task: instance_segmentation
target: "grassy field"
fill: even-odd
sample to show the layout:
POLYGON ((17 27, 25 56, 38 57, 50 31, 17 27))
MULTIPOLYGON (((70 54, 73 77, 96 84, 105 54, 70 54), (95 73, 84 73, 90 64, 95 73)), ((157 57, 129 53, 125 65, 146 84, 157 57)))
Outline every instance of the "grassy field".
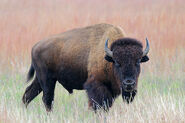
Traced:
POLYGON ((1 0, 0 3, 0 86, 0 123, 10 123, 15 122, 22 123, 53 122, 72 123, 76 122, 105 123, 112 123, 116 122, 125 123, 141 123, 145 122, 150 123, 185 123, 185 1, 181 0, 135 0, 131 1, 127 0, 96 0, 92 1, 80 0, 73 1, 69 0, 50 0, 40 1, 34 0, 30 1, 24 0, 1 0), (40 40, 55 34, 74 28, 82 27, 98 23, 108 23, 120 26, 124 29, 128 37, 138 38, 142 41, 147 37, 150 41, 151 49, 149 55, 150 61, 142 65, 142 70, 139 81, 138 93, 133 103, 129 105, 123 102, 121 96, 116 100, 113 106, 108 113, 100 112, 96 114, 91 110, 88 109, 87 97, 85 91, 76 91, 71 95, 58 83, 55 91, 55 99, 53 112, 47 114, 42 101, 42 94, 39 95, 26 109, 22 103, 21 99, 26 87, 29 86, 25 82, 28 69, 31 61, 30 56, 31 49, 34 44, 40 40))

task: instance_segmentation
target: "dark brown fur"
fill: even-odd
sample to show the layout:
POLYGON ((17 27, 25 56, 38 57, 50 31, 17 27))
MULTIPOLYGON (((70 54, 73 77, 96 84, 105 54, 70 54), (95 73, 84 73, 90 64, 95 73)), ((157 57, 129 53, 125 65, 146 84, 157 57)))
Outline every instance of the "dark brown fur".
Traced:
MULTIPOLYGON (((54 92, 56 81, 63 85, 64 88, 70 93, 72 93, 74 89, 80 90, 85 89, 89 98, 89 105, 95 110, 98 108, 102 107, 106 110, 111 107, 115 98, 121 93, 122 83, 120 78, 118 74, 120 73, 115 67, 115 61, 120 63, 126 66, 128 65, 132 65, 134 60, 142 58, 142 44, 134 39, 126 39, 123 30, 120 28, 112 25, 106 24, 99 24, 91 26, 72 30, 49 38, 41 41, 34 46, 32 50, 32 62, 28 76, 28 82, 33 76, 36 70, 35 78, 30 86, 26 90, 24 94, 22 99, 24 104, 27 105, 41 92, 43 91, 43 101, 48 112, 52 109, 52 102, 54 99, 54 92), (104 51, 104 46, 106 38, 109 38, 109 44, 112 44, 111 49, 113 52, 113 58, 111 63, 104 59, 106 55, 104 51)), ((124 92, 123 88, 122 94, 124 101, 126 98, 127 102, 128 102, 133 100, 134 94, 132 96, 132 93, 136 92, 136 88, 131 92, 124 92)), ((128 69, 125 73, 126 74, 134 72, 134 67, 133 65, 130 70, 128 66, 128 69)), ((139 75, 140 70, 137 74, 136 80, 139 75)), ((127 69, 125 66, 121 69, 127 69)))

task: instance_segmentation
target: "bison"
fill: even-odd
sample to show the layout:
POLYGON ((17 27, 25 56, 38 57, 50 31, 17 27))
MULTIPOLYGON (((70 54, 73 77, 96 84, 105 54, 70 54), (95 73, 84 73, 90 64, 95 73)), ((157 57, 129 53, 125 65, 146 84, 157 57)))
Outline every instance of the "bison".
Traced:
POLYGON ((123 100, 127 102, 132 102, 137 92, 138 79, 140 72, 140 63, 145 62, 149 60, 147 54, 149 51, 149 44, 146 38, 146 47, 144 51, 141 42, 135 39, 131 38, 126 38, 126 36, 122 29, 119 27, 108 24, 97 24, 95 25, 71 30, 51 37, 43 40, 34 45, 32 49, 31 56, 32 59, 31 66, 28 73, 27 81, 30 81, 34 75, 34 79, 31 84, 27 87, 22 99, 23 103, 27 106, 39 93, 43 92, 43 96, 42 99, 47 112, 52 110, 52 103, 54 99, 54 91, 57 80, 70 94, 73 93, 73 89, 82 90, 86 90, 89 102, 89 106, 96 111, 97 109, 102 108, 107 111, 112 105, 115 98, 122 94, 123 100), (110 45, 110 49, 108 48, 110 45))

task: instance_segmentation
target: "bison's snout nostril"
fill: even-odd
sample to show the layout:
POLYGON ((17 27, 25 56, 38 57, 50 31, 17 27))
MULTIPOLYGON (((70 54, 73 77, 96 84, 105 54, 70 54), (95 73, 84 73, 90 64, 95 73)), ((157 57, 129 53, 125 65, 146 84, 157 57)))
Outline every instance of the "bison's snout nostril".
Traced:
POLYGON ((136 84, 136 82, 132 79, 127 79, 122 82, 123 86, 122 86, 125 91, 132 91, 134 88, 136 84))
POLYGON ((132 79, 127 79, 123 81, 123 84, 128 86, 132 86, 135 85, 136 82, 132 79))

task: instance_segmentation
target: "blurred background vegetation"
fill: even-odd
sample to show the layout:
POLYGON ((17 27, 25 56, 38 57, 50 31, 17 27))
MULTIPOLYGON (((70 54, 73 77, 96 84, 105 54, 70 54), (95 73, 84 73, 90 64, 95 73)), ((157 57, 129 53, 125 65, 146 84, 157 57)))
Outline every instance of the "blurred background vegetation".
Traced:
POLYGON ((150 122, 185 122, 185 36, 185 0, 131 0, 79 0, 47 0, 43 1, 31 0, 1 0, 0 3, 0 98, 0 122, 75 122, 150 122), (150 61, 142 65, 142 72, 139 81, 138 94, 134 102, 130 105, 124 104, 120 96, 116 101, 109 113, 102 113, 94 114, 88 107, 85 91, 75 91, 73 95, 69 95, 68 93, 61 85, 57 84, 55 95, 54 111, 48 115, 46 112, 41 99, 42 94, 38 97, 29 105, 27 110, 22 104, 21 99, 26 86, 25 81, 26 76, 31 60, 31 49, 34 44, 40 40, 55 34, 61 33, 74 28, 78 28, 98 23, 108 23, 122 27, 126 33, 128 37, 139 39, 145 44, 144 40, 147 36, 150 42, 151 49, 149 53, 150 61))

